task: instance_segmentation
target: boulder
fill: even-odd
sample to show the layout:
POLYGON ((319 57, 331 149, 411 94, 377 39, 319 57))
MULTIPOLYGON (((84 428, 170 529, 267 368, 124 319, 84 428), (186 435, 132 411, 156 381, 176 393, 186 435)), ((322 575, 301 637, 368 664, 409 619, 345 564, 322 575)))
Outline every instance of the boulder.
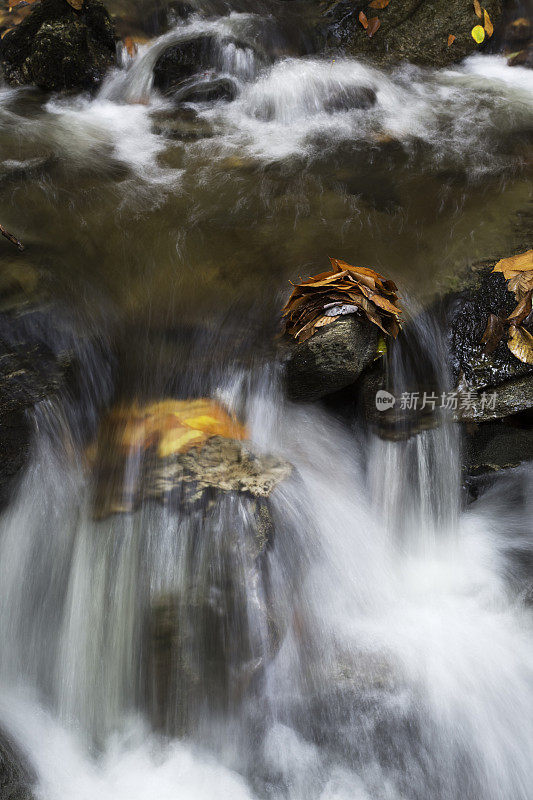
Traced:
POLYGON ((4 800, 33 800, 34 796, 31 787, 35 781, 35 777, 32 773, 29 767, 16 747, 4 733, 0 731, 0 797, 4 800))
MULTIPOLYGON (((443 323, 449 349, 454 380, 460 390, 474 393, 477 400, 470 409, 463 409, 458 417, 463 421, 484 421, 502 418, 512 414, 528 410, 533 407, 533 365, 525 364, 514 356, 508 349, 505 336, 492 355, 484 355, 481 341, 490 312, 505 317, 516 307, 515 295, 508 291, 506 282, 502 274, 492 272, 496 259, 475 265, 462 277, 460 289, 445 296, 442 302, 443 323), (495 403, 482 408, 481 397, 483 393, 495 396, 495 403)), ((528 318, 523 325, 533 331, 532 320, 528 318)))
POLYGON ((196 77, 184 81, 177 87, 173 93, 173 99, 180 103, 189 103, 212 102, 220 100, 229 101, 234 100, 237 95, 237 87, 235 82, 228 78, 207 74, 200 78, 196 77))
MULTIPOLYGON (((486 38, 482 46, 478 45, 471 36, 471 29, 480 23, 472 3, 464 0, 403 0, 399 2, 392 2, 383 10, 372 10, 368 1, 334 0, 321 4, 322 16, 318 27, 319 35, 319 47, 332 51, 341 51, 354 57, 364 57, 379 64, 407 61, 424 66, 442 67, 461 60, 472 53, 487 46, 490 40, 486 38), (381 26, 371 38, 358 20, 361 10, 369 19, 378 16, 381 26), (455 36, 453 43, 448 45, 449 34, 455 36)), ((496 27, 502 9, 500 0, 487 0, 483 4, 496 27)))
POLYGON ((286 360, 284 372, 287 395, 292 401, 314 401, 355 383, 363 372, 376 359, 379 336, 379 329, 366 319, 356 314, 349 314, 320 329, 309 339, 298 344, 295 340, 285 341, 286 360))
POLYGON ((15 86, 30 84, 49 91, 76 90, 91 90, 100 83, 106 72, 115 62, 116 44, 113 24, 103 4, 98 0, 85 0, 79 12, 64 0, 41 0, 26 19, 3 37, 0 49, 0 60, 6 81, 15 86))

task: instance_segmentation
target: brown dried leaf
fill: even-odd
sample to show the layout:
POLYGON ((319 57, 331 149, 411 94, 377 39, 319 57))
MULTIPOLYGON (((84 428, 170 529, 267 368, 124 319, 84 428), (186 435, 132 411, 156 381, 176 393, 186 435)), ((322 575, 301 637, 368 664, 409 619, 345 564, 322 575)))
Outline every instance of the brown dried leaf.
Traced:
POLYGON ((485 331, 480 343, 485 344, 484 353, 488 355, 495 351, 504 333, 504 321, 498 316, 494 314, 490 314, 485 331))
POLYGON ((373 37, 380 27, 380 21, 378 17, 372 17, 368 22, 367 34, 369 38, 373 37))
POLYGON ((390 1, 391 0, 371 0, 373 1, 369 3, 369 7, 376 10, 381 10, 387 7, 390 1))
POLYGON ((512 322, 513 325, 518 326, 528 317, 532 310, 532 302, 533 290, 530 290, 519 302, 515 309, 513 311, 507 318, 506 322, 512 322))
POLYGON ((363 11, 360 11, 358 18, 360 22, 365 30, 368 28, 368 21, 366 16, 363 11))
POLYGON ((448 37, 447 42, 448 47, 452 45, 456 38, 456 36, 452 34, 451 33, 448 37))
POLYGON ((488 13, 485 8, 483 9, 484 19, 484 28, 486 33, 489 38, 493 35, 494 29, 492 22, 488 13))
POLYGON ((474 12, 475 10, 476 15, 479 19, 483 19, 483 14, 481 6, 479 0, 473 0, 474 12))
POLYGON ((533 364, 533 335, 524 328, 520 327, 510 326, 510 337, 508 343, 509 350, 521 361, 527 364, 533 364))
POLYGON ((525 297, 533 288, 533 270, 529 271, 514 273, 512 277, 510 277, 507 284, 509 291, 514 292, 516 300, 518 301, 525 297))
POLYGON ((506 279, 513 277, 512 273, 533 270, 533 248, 523 253, 517 255, 502 259, 498 261, 493 270, 493 272, 502 272, 506 279))

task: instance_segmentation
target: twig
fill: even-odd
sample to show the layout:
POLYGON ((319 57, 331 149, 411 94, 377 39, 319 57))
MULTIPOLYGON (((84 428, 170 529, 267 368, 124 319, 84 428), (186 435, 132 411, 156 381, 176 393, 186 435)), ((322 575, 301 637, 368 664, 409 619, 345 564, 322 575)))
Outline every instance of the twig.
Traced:
POLYGON ((17 239, 14 235, 9 232, 0 224, 0 234, 6 238, 13 244, 22 252, 25 248, 21 241, 17 239))

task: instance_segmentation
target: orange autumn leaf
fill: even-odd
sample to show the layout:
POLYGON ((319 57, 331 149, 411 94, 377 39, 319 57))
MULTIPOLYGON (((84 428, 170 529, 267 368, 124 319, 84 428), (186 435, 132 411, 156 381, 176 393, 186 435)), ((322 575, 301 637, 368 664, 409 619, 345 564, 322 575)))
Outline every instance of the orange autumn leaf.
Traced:
POLYGON ((492 22, 488 13, 485 8, 483 9, 484 17, 484 28, 486 33, 489 38, 493 35, 494 29, 492 22))
POLYGON ((368 20, 368 25, 367 34, 371 39, 379 28, 381 23, 378 17, 374 17, 368 20))
POLYGON ((452 45, 456 38, 455 35, 451 34, 448 36, 447 43, 448 47, 452 45))
POLYGON ((373 1, 369 3, 369 7, 376 10, 381 10, 387 7, 390 1, 391 0, 371 0, 373 1))
POLYGON ((493 272, 502 272, 506 279, 512 278, 514 273, 533 270, 533 249, 531 249, 522 253, 499 260, 493 269, 493 272))
POLYGON ((360 11, 358 18, 360 22, 365 30, 368 28, 368 21, 366 16, 363 11, 360 11))
POLYGON ((481 6, 479 0, 473 0, 473 4, 475 13, 478 18, 481 19, 483 18, 483 14, 481 6))

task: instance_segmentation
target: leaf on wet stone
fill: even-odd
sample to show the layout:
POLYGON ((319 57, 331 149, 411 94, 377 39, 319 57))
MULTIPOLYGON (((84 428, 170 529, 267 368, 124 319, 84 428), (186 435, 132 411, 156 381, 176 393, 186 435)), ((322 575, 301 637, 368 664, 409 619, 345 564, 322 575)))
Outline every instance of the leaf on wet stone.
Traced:
POLYGON ((389 5, 390 1, 391 0, 371 0, 373 1, 369 3, 369 7, 376 10, 381 10, 385 8, 389 5))
POLYGON ((485 30, 481 25, 477 25, 472 29, 471 34, 473 39, 479 44, 483 43, 485 39, 485 30))
POLYGON ((503 336, 505 323, 499 316, 491 313, 489 317, 485 331, 481 340, 481 344, 485 344, 484 353, 488 355, 495 351, 503 336))
POLYGON ((456 38, 455 36, 456 35, 450 34, 447 41, 448 47, 452 45, 456 38))
POLYGON ((529 364, 533 364, 533 335, 524 328, 520 327, 510 326, 510 337, 508 343, 508 347, 515 357, 524 363, 529 364))
POLYGON ((378 17, 372 17, 368 22, 367 35, 371 38, 373 37, 380 27, 380 21, 378 17))
POLYGON ((353 266, 340 259, 330 258, 332 269, 294 284, 292 294, 282 312, 284 332, 302 342, 307 340, 319 329, 329 324, 341 315, 348 313, 360 313, 387 334, 396 338, 400 329, 398 322, 402 311, 397 304, 396 285, 374 270, 364 267, 353 266))
POLYGON ((363 11, 360 11, 358 18, 361 24, 365 30, 368 28, 368 21, 366 16, 363 11))
POLYGON ((502 272, 507 280, 510 277, 512 277, 511 273, 533 270, 533 249, 531 249, 522 253, 499 260, 493 269, 493 272, 502 272))
POLYGON ((479 0, 473 0, 473 4, 475 13, 478 18, 481 19, 483 18, 483 14, 481 6, 479 0))
POLYGON ((488 13, 485 8, 483 9, 484 19, 484 29, 486 33, 489 38, 493 35, 494 30, 492 22, 488 13))
POLYGON ((506 322, 510 322, 516 326, 521 325, 524 320, 528 317, 532 310, 532 303, 533 289, 531 289, 519 302, 516 307, 507 318, 506 322))

